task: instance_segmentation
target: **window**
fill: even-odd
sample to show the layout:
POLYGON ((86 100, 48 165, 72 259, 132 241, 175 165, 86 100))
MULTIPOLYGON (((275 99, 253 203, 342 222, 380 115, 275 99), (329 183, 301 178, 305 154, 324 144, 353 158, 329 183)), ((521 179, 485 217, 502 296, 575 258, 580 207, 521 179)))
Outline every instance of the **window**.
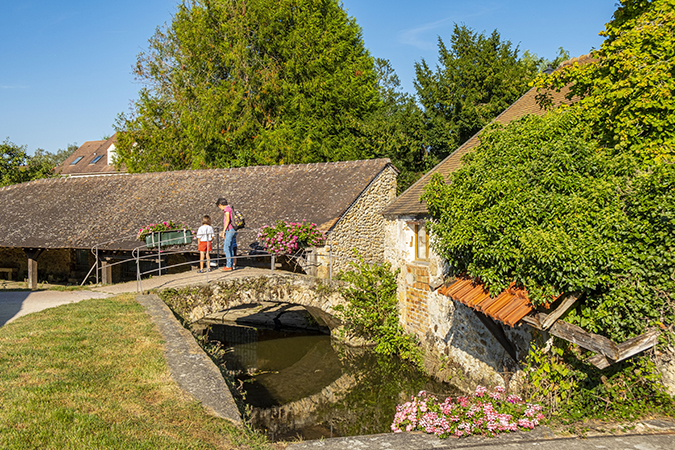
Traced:
POLYGON ((424 224, 415 224, 414 228, 415 230, 415 260, 428 260, 429 254, 428 237, 426 228, 424 224))
POLYGON ((79 156, 69 165, 75 165, 83 159, 83 156, 79 156))
POLYGON ((93 160, 88 164, 92 165, 90 164, 95 164, 97 162, 101 159, 103 155, 97 155, 99 156, 95 156, 93 160))

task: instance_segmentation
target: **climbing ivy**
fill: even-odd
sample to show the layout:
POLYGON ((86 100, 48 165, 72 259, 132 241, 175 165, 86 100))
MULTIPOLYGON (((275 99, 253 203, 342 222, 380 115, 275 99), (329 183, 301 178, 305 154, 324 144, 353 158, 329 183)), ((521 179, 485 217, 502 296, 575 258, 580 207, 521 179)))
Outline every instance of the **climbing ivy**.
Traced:
POLYGON ((452 174, 447 185, 439 174, 429 182, 424 196, 434 220, 431 226, 434 249, 450 263, 453 272, 481 279, 494 295, 514 281, 527 289, 535 305, 544 304, 563 292, 585 292, 584 300, 564 319, 619 342, 643 332, 650 325, 672 330, 675 307, 675 168, 673 164, 675 136, 675 0, 624 0, 604 33, 608 37, 590 64, 574 64, 537 81, 540 86, 554 88, 570 85, 576 104, 553 111, 545 117, 526 117, 503 128, 495 125, 482 133, 480 146, 464 159, 464 166, 452 174))
POLYGON ((675 70, 675 0, 623 0, 615 13, 614 18, 600 34, 607 37, 600 49, 593 54, 595 61, 589 64, 573 64, 555 72, 550 76, 541 75, 535 83, 541 87, 554 88, 571 87, 569 97, 578 99, 573 107, 579 111, 585 124, 603 146, 638 154, 647 165, 654 159, 660 160, 671 158, 675 156, 675 70))
POLYGON ((527 117, 504 128, 495 127, 483 135, 481 146, 466 158, 464 166, 452 174, 448 184, 438 175, 431 180, 424 196, 434 220, 430 225, 435 250, 450 263, 453 272, 481 279, 494 295, 504 289, 513 281, 526 288, 535 305, 544 304, 563 292, 586 292, 586 300, 566 318, 590 331, 621 341, 640 333, 649 325, 670 326, 673 322, 675 294, 675 170, 673 164, 657 164, 646 170, 642 169, 639 155, 619 153, 596 144, 579 125, 579 118, 573 110, 552 113, 546 117, 527 117))

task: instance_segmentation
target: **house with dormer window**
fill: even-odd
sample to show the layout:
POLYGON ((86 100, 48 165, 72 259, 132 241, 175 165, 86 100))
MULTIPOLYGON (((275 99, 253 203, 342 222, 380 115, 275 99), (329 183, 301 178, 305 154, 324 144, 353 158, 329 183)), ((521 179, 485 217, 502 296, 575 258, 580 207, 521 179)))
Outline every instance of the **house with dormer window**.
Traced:
POLYGON ((56 172, 64 177, 77 176, 86 176, 118 173, 127 171, 123 167, 119 170, 115 169, 114 161, 116 150, 115 145, 117 141, 117 134, 116 134, 105 140, 87 141, 74 152, 60 165, 56 167, 56 172))

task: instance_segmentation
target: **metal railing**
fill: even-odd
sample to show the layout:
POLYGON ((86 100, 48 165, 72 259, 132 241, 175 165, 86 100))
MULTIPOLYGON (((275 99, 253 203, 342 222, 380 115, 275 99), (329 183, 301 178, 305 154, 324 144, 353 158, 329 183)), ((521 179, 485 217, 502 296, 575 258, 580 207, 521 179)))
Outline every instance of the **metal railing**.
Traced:
MULTIPOLYGON (((182 249, 162 247, 160 241, 156 251, 146 251, 150 248, 146 244, 138 246, 131 250, 132 257, 111 263, 101 264, 100 249, 113 243, 137 239, 135 234, 97 244, 90 250, 95 258, 94 263, 80 285, 85 284, 95 270, 96 285, 100 284, 99 272, 106 268, 110 270, 115 266, 135 261, 136 271, 137 292, 142 292, 142 277, 156 273, 161 276, 163 271, 175 268, 197 264, 200 260, 193 260, 170 265, 162 266, 162 259, 172 255, 188 253, 192 254, 197 253, 194 249, 182 249), (141 270, 141 261, 153 261, 155 257, 159 267, 144 271, 141 270), (148 253, 141 255, 144 250, 148 253)), ((317 258, 323 257, 328 259, 328 279, 333 279, 334 260, 341 260, 358 261, 358 258, 340 256, 333 254, 332 239, 329 243, 329 250, 327 254, 318 253, 315 249, 299 251, 294 254, 284 254, 290 261, 294 261, 295 268, 300 267, 305 271, 309 268, 318 268, 324 264, 320 262, 312 263, 302 256, 311 253, 317 258)), ((221 256, 222 249, 220 242, 219 228, 214 226, 215 236, 215 248, 211 251, 217 256, 202 260, 208 269, 204 271, 206 284, 209 282, 209 273, 218 269, 221 261, 226 260, 227 256, 221 256), (212 269, 213 262, 216 269, 212 269)), ((254 260, 258 258, 270 258, 270 274, 274 273, 277 261, 277 254, 261 250, 257 250, 253 253, 232 256, 234 266, 238 260, 254 260)), ((258 231, 249 229, 242 229, 237 233, 253 233, 258 231)))

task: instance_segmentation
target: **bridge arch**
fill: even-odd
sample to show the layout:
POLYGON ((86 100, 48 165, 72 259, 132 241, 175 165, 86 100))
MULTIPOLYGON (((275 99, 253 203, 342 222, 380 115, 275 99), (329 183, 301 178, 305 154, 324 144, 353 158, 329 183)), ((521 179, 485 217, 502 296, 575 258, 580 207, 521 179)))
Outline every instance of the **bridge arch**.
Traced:
POLYGON ((178 291, 174 294, 162 296, 169 306, 188 323, 193 323, 213 314, 239 306, 267 302, 291 304, 303 306, 311 315, 325 323, 330 328, 332 336, 342 324, 336 316, 335 306, 348 304, 338 289, 346 285, 341 282, 328 280, 302 274, 285 273, 268 275, 231 278, 212 285, 195 286, 178 291))

